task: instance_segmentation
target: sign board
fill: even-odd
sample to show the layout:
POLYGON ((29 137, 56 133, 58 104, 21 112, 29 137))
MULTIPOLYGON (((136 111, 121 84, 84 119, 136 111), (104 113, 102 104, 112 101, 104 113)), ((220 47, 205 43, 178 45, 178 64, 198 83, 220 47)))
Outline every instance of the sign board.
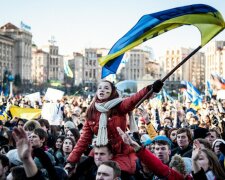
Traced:
POLYGON ((57 100, 61 100, 64 94, 64 91, 59 90, 51 88, 48 88, 46 94, 45 93, 45 98, 44 99, 48 101, 55 102, 57 102, 57 100))
POLYGON ((25 98, 29 100, 31 102, 31 106, 35 107, 34 106, 34 104, 36 101, 40 103, 38 104, 41 105, 42 104, 41 99, 40 92, 35 92, 37 93, 33 93, 25 96, 25 98))
POLYGON ((225 90, 221 90, 217 91, 217 100, 220 99, 225 99, 225 90))
POLYGON ((51 103, 44 103, 43 105, 41 114, 42 118, 48 120, 50 125, 60 125, 60 124, 63 119, 63 114, 62 107, 59 103, 55 103, 49 102, 51 103))

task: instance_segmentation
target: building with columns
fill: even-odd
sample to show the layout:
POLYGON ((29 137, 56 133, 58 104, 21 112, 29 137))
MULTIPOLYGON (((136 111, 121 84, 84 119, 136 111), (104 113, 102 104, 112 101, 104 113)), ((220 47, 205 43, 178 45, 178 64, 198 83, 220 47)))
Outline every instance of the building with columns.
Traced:
POLYGON ((35 45, 33 45, 32 50, 32 80, 33 84, 39 85, 47 82, 48 78, 48 71, 49 53, 46 52, 41 49, 37 49, 39 48, 35 45))
POLYGON ((49 45, 44 46, 43 45, 41 49, 45 52, 47 52, 49 56, 47 64, 48 64, 47 69, 47 76, 49 81, 52 82, 57 82, 55 81, 62 83, 64 82, 64 63, 63 56, 59 54, 59 47, 53 44, 49 44, 49 45))
POLYGON ((14 76, 16 72, 15 69, 15 51, 14 40, 11 38, 0 34, 0 79, 2 80, 4 75, 4 71, 7 70, 8 70, 14 74, 14 76))
POLYGON ((159 74, 160 72, 159 67, 159 63, 156 63, 158 62, 152 60, 152 52, 146 49, 135 48, 127 52, 126 53, 124 59, 124 64, 119 73, 118 73, 121 78, 119 79, 122 80, 142 80, 143 78, 146 79, 151 80, 149 79, 159 78, 159 74))
POLYGON ((206 58, 206 70, 205 81, 210 80, 211 76, 212 73, 216 73, 224 78, 225 76, 225 41, 212 41, 206 45, 206 54, 205 52, 206 58))
MULTIPOLYGON (((191 57, 188 61, 179 68, 169 77, 165 83, 165 87, 169 90, 174 90, 178 89, 181 80, 189 81, 190 82, 199 89, 203 91, 205 84, 205 54, 201 52, 197 52, 196 54, 191 57)), ((193 49, 187 48, 175 48, 173 49, 167 49, 165 54, 161 58, 163 70, 162 77, 163 77, 167 74, 179 63, 188 55, 193 51, 193 49)))
POLYGON ((74 76, 74 85, 76 85, 77 86, 82 84, 83 85, 90 88, 88 89, 91 90, 95 90, 97 85, 101 79, 101 68, 99 64, 98 63, 98 58, 102 56, 102 52, 101 49, 93 48, 85 48, 82 53, 76 53, 78 52, 73 53, 73 57, 68 60, 68 63, 70 67, 73 72, 74 76))
POLYGON ((3 42, 1 47, 2 51, 2 59, 3 67, 5 62, 5 67, 12 71, 13 75, 19 74, 23 83, 30 83, 31 79, 31 62, 32 56, 31 58, 32 40, 32 34, 29 32, 23 29, 21 29, 10 23, 8 23, 1 27, 0 28, 1 39, 2 43, 4 38, 4 44, 3 42), (9 61, 6 62, 6 57, 9 61))

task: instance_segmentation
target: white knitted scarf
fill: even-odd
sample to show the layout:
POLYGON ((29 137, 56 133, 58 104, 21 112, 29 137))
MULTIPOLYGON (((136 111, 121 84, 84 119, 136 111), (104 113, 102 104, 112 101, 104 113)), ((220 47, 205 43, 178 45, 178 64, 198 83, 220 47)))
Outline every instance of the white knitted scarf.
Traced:
POLYGON ((107 145, 108 141, 107 126, 107 112, 112 108, 119 104, 123 99, 121 98, 116 98, 104 103, 95 103, 95 106, 98 111, 102 113, 101 114, 99 120, 99 127, 97 136, 96 145, 98 146, 103 145, 107 145))
POLYGON ((133 115, 133 112, 132 111, 128 113, 129 117, 129 118, 130 132, 133 133, 134 132, 138 132, 138 127, 133 115))

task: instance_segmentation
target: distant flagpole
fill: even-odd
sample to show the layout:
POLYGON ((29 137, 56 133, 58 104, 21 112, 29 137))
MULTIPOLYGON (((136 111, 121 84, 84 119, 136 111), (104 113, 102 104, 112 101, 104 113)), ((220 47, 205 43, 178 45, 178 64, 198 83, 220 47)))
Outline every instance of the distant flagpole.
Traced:
MULTIPOLYGON (((195 49, 185 58, 175 67, 163 78, 162 79, 162 80, 160 81, 165 82, 167 78, 168 78, 181 66, 189 59, 197 52, 203 47, 201 45, 199 46, 195 49)), ((139 107, 140 104, 148 97, 153 93, 153 88, 151 88, 151 90, 147 93, 146 94, 136 105, 135 108, 139 107)))

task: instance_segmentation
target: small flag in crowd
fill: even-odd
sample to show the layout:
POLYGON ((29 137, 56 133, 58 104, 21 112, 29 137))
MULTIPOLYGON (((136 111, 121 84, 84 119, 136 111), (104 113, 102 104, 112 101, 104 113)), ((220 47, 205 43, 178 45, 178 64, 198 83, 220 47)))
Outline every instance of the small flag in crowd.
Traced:
POLYGON ((186 100, 190 101, 192 103, 191 106, 194 109, 199 109, 201 105, 202 101, 202 97, 200 91, 191 83, 186 81, 182 81, 183 84, 187 84, 186 85, 187 88, 185 92, 186 98, 186 100))
POLYGON ((68 64, 68 61, 66 60, 64 60, 64 71, 67 76, 73 78, 73 73, 71 69, 68 64))

